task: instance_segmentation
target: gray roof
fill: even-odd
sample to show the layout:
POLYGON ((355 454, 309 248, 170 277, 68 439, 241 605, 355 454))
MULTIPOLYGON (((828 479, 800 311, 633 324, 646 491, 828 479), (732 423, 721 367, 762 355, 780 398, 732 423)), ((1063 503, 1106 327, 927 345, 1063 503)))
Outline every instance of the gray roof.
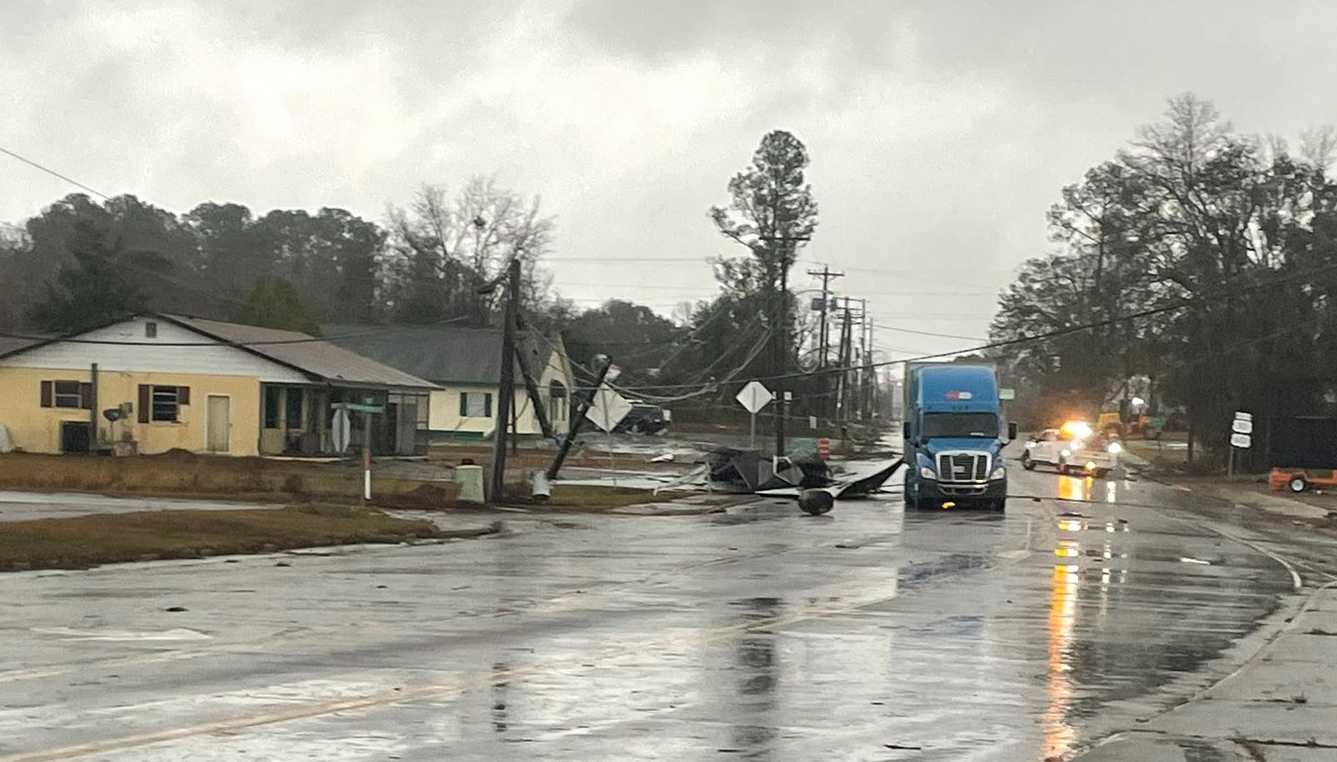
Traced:
MULTIPOLYGON (((435 325, 418 326, 408 325, 384 326, 330 325, 321 327, 329 340, 344 348, 436 383, 496 385, 500 378, 502 333, 501 329, 482 329, 435 325)), ((531 372, 538 375, 548 363, 552 352, 551 345, 543 338, 522 336, 518 346, 526 353, 531 372)), ((517 365, 515 371, 517 380, 520 372, 517 365)))
POLYGON ((43 339, 31 338, 24 338, 0 336, 0 358, 38 344, 43 343, 43 339))
POLYGON ((247 345, 246 350, 317 377, 329 383, 421 389, 435 388, 435 384, 367 357, 326 340, 314 338, 303 333, 176 315, 163 314, 163 318, 211 337, 227 342, 247 345), (263 342, 297 342, 291 343, 271 344, 263 342))

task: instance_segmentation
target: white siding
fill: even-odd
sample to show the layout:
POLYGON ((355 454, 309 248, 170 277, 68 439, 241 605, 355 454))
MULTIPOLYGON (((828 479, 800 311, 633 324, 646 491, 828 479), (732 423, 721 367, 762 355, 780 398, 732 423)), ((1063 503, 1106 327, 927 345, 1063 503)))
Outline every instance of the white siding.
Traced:
MULTIPOLYGON (((17 367, 86 370, 95 362, 101 370, 224 375, 254 377, 266 382, 309 383, 310 379, 303 374, 238 348, 226 346, 123 346, 66 342, 57 342, 0 361, 0 367, 17 367)), ((82 334, 77 338, 124 342, 201 343, 211 341, 207 337, 165 321, 138 318, 82 334), (145 337, 146 322, 157 322, 157 338, 145 337)))

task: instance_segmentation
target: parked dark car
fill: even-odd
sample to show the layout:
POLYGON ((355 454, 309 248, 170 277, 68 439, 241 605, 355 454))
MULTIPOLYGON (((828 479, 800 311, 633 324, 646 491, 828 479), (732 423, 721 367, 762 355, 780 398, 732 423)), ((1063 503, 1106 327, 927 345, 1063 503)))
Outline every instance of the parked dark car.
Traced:
POLYGON ((661 407, 640 401, 632 401, 632 409, 613 430, 620 433, 656 434, 666 429, 669 425, 671 414, 661 407))

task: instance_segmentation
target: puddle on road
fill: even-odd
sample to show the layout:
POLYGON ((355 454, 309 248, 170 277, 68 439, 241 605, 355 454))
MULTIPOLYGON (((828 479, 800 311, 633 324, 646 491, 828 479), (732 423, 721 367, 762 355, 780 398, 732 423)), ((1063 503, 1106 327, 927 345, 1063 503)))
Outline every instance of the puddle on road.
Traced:
POLYGON ((198 631, 185 628, 179 628, 157 631, 138 631, 107 629, 77 629, 65 627, 55 627, 51 628, 32 628, 33 633, 56 636, 67 640, 82 641, 113 641, 124 642, 147 641, 188 641, 211 640, 212 636, 198 631))

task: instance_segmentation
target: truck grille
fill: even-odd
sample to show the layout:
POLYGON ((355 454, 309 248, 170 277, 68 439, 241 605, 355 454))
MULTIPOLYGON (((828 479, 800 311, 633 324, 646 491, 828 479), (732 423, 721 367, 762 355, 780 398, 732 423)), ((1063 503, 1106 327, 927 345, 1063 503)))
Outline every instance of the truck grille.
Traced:
POLYGON ((940 453, 938 457, 938 474, 940 482, 947 483, 982 482, 987 481, 989 465, 989 455, 985 453, 940 453))

